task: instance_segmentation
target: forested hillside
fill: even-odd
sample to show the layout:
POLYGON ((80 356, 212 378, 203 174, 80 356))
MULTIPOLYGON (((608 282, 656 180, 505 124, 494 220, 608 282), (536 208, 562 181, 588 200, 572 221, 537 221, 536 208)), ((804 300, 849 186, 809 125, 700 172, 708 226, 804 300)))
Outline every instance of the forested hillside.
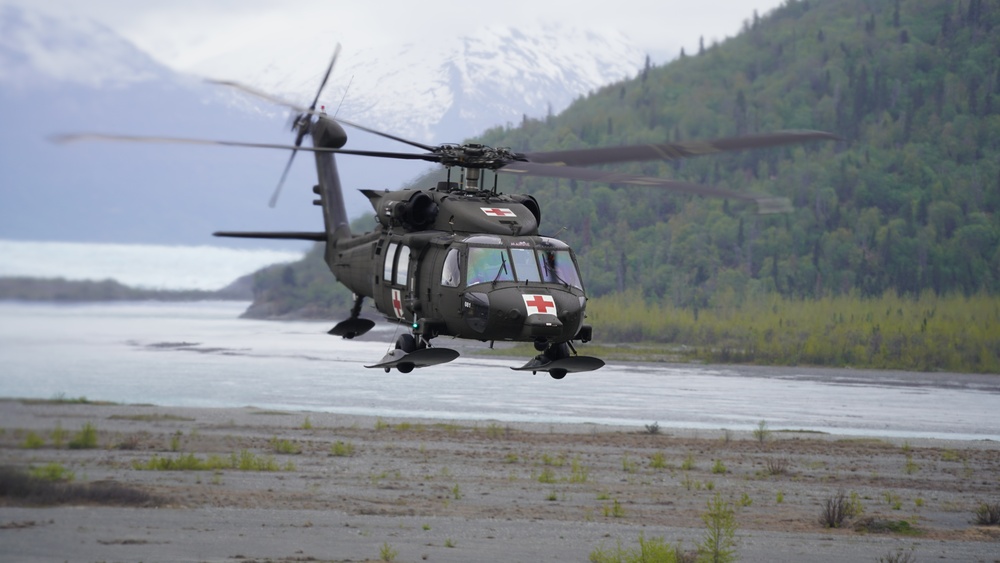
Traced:
MULTIPOLYGON (((842 141, 701 157, 684 161, 639 163, 615 169, 788 197, 794 204, 792 214, 760 215, 741 202, 675 195, 653 188, 599 185, 565 180, 501 177, 501 191, 533 194, 542 206, 541 232, 567 241, 576 250, 592 302, 588 312, 600 342, 647 341, 684 345, 708 361, 746 361, 997 372, 1000 366, 1000 3, 976 0, 789 1, 776 11, 749 19, 737 37, 687 53, 661 67, 646 65, 634 79, 613 84, 576 101, 564 113, 491 130, 473 141, 517 151, 540 151, 678 140, 688 141, 789 129, 816 129, 837 133, 842 141)), ((254 312, 268 316, 296 314, 342 319, 350 305, 348 292, 327 274, 316 251, 305 262, 259 275, 254 312)), ((430 187, 436 179, 430 176, 415 181, 417 187, 430 187)))
POLYGON ((525 120, 519 127, 491 129, 480 141, 530 151, 710 138, 787 129, 821 129, 839 134, 845 141, 698 158, 678 163, 642 163, 620 169, 790 197, 796 210, 790 215, 757 216, 739 203, 671 195, 649 188, 609 186, 531 178, 504 190, 532 192, 543 205, 542 231, 567 240, 579 255, 590 295, 599 296, 639 286, 647 298, 665 298, 678 307, 741 303, 747 296, 772 292, 806 299, 841 294, 876 296, 893 289, 901 294, 1000 291, 1000 223, 996 213, 1000 204, 1000 3, 977 0, 849 0, 833 2, 790 2, 770 14, 748 21, 740 36, 686 55, 665 66, 644 68, 636 79, 608 86, 544 121, 525 120))

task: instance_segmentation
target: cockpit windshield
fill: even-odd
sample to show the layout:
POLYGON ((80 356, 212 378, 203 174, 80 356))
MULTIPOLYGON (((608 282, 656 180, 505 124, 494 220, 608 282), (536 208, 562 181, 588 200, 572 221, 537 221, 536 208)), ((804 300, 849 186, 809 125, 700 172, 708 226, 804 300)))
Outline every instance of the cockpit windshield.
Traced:
POLYGON ((555 283, 560 283, 573 286, 582 289, 582 284, 575 266, 568 250, 544 249, 540 248, 538 251, 539 266, 542 272, 542 280, 546 282, 555 283))
POLYGON ((514 281, 514 274, 505 248, 469 247, 468 264, 467 286, 481 283, 505 281, 514 281))
POLYGON ((470 243, 468 249, 468 259, 466 273, 466 286, 503 281, 556 283, 582 289, 580 278, 568 246, 556 239, 545 238, 530 240, 515 240, 509 243, 509 247, 500 240, 478 240, 486 237, 471 237, 466 242, 470 243), (485 243, 491 246, 479 246, 485 243))

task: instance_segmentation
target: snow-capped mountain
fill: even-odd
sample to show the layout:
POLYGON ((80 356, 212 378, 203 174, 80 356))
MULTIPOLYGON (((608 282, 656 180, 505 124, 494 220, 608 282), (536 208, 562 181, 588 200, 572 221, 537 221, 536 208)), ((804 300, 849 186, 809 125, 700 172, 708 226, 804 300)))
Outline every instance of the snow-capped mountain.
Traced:
MULTIPOLYGON (((265 205, 288 156, 285 152, 193 146, 94 143, 61 147, 46 141, 50 134, 79 131, 224 139, 289 144, 293 138, 286 125, 287 110, 222 87, 204 83, 199 76, 235 79, 304 105, 312 99, 334 48, 335 38, 320 37, 289 43, 287 38, 262 39, 250 52, 231 53, 198 62, 187 74, 168 68, 104 26, 79 18, 39 15, 30 9, 0 5, 0 153, 0 238, 14 239, 183 244, 247 243, 211 238, 213 230, 321 230, 319 211, 309 204, 316 171, 308 155, 300 154, 289 176, 281 203, 275 211, 265 205)), ((624 37, 600 36, 572 29, 545 27, 533 29, 484 28, 468 35, 353 50, 347 44, 321 101, 332 112, 345 98, 339 115, 400 136, 431 143, 462 141, 490 127, 558 111, 591 89, 634 73, 644 58, 624 37)), ((354 189, 395 189, 426 170, 427 164, 345 157, 338 160, 350 215, 370 211, 369 202, 354 189)), ((406 150, 388 139, 352 132, 349 147, 379 150, 406 150)))
POLYGON ((58 18, 8 5, 0 5, 0 83, 5 88, 27 89, 57 82, 73 84, 93 88, 120 88, 132 84, 165 78, 170 73, 150 57, 105 27, 85 18, 70 16, 58 18))
MULTIPOLYGON (((522 116, 537 117, 564 109, 573 99, 600 86, 637 74, 645 55, 621 33, 603 34, 557 25, 514 28, 489 26, 462 34, 429 34, 425 41, 355 47, 345 43, 333 75, 321 99, 331 111, 339 107, 340 116, 422 142, 458 142, 493 126, 521 122, 522 116)), ((334 48, 335 33, 320 36, 292 38, 280 35, 264 38, 253 46, 204 60, 188 69, 204 76, 229 77, 291 100, 312 100, 334 48)))

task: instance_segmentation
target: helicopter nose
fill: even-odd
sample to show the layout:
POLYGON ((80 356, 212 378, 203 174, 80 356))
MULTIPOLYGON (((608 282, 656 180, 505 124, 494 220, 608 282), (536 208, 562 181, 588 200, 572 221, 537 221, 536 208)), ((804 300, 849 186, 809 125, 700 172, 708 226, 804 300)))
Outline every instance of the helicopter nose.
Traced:
POLYGON ((485 338, 493 340, 546 341, 563 341, 573 338, 579 330, 582 322, 586 297, 561 289, 506 286, 483 292, 469 292, 464 295, 463 315, 466 325, 485 338))
POLYGON ((558 317, 558 309, 555 298, 551 295, 522 293, 522 298, 526 315, 523 327, 524 336, 535 338, 557 337, 562 333, 563 324, 558 317))

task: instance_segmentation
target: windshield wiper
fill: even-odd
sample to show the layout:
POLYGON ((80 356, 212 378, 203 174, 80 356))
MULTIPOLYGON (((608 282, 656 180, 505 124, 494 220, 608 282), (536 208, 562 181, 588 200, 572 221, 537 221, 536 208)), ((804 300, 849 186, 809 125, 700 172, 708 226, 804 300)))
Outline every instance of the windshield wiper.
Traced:
POLYGON ((505 258, 504 253, 501 253, 501 264, 496 274, 492 283, 495 286, 499 279, 501 273, 509 274, 505 258))
POLYGON ((545 271, 545 280, 550 282, 553 278, 564 285, 564 286, 568 287, 571 285, 563 279, 558 273, 557 269, 554 265, 550 266, 546 259, 542 264, 545 271))

